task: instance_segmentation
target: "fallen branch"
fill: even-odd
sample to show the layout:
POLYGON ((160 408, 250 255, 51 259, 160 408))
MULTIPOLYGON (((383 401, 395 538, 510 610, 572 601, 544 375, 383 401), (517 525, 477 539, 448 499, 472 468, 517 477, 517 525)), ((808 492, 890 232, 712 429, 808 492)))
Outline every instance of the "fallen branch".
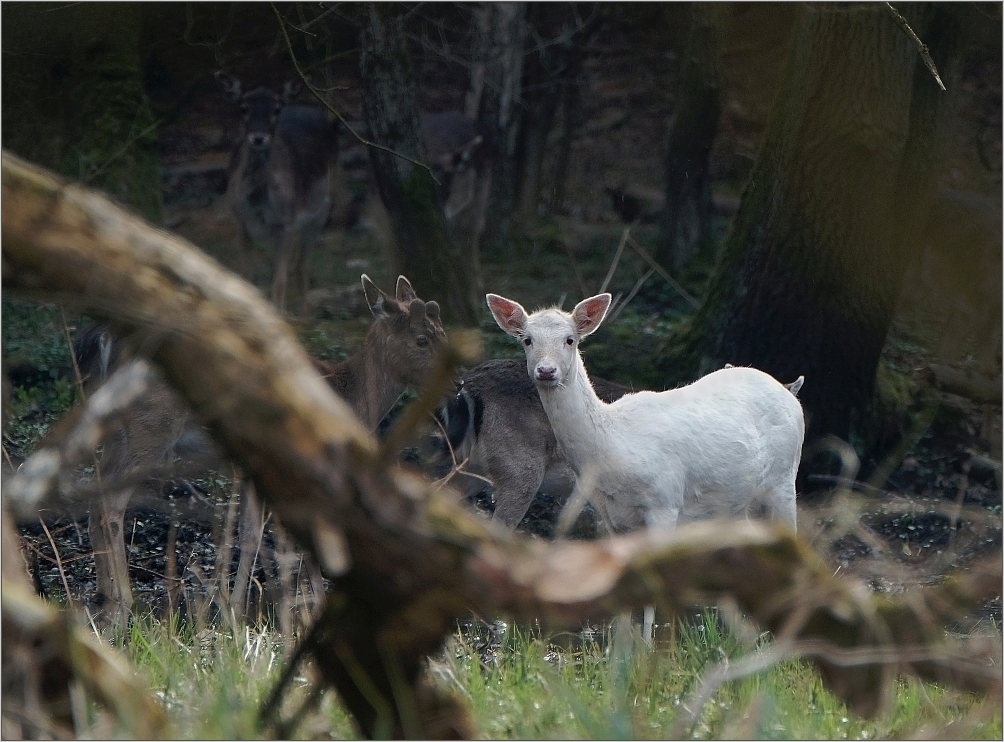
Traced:
MULTIPOLYGON (((459 496, 386 462, 372 436, 320 377, 286 325, 256 291, 184 241, 149 226, 96 193, 62 181, 5 153, 3 157, 3 288, 20 295, 74 303, 111 321, 113 331, 147 334, 154 360, 223 450, 252 477, 257 491, 298 543, 313 554, 332 580, 332 591, 306 648, 367 735, 471 736, 473 732, 462 704, 419 683, 425 657, 439 648, 457 616, 472 610, 565 628, 655 602, 667 616, 697 602, 710 603, 728 595, 753 621, 789 641, 824 641, 837 649, 872 648, 878 658, 868 665, 840 664, 832 654, 813 658, 830 686, 858 713, 873 713, 889 675, 881 658, 898 647, 944 646, 942 622, 1000 592, 1000 560, 985 561, 933 590, 901 600, 874 598, 862 583, 833 577, 829 566, 804 543, 782 527, 749 521, 696 523, 671 532, 649 530, 590 543, 530 541, 492 527, 458 505, 459 496)), ((899 670, 966 688, 999 691, 1001 678, 943 661, 935 651, 922 657, 904 656, 899 670)), ((400 430, 398 442, 405 437, 417 413, 400 430)))

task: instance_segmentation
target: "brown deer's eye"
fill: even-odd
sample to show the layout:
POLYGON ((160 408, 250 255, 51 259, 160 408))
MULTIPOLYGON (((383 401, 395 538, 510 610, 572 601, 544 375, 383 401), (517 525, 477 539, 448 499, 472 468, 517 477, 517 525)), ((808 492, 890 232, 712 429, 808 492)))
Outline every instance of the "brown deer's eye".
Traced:
POLYGON ((525 337, 523 340, 524 345, 528 347, 532 345, 532 341, 530 337, 525 337))
POLYGON ((566 339, 566 344, 570 346, 574 344, 574 337, 569 335, 566 339))
POLYGON ((427 337, 423 335, 421 335, 416 338, 416 342, 419 347, 426 347, 429 345, 429 341, 427 337))

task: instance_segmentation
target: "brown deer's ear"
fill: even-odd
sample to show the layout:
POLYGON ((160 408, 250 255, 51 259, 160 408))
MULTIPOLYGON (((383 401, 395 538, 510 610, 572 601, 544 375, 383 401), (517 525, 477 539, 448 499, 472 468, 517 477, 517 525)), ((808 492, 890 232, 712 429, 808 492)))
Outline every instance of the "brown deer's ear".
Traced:
POLYGON ((284 84, 282 98, 285 103, 291 103, 301 91, 303 87, 302 81, 288 81, 284 84))
POLYGON ((236 101, 240 99, 242 90, 240 80, 236 77, 222 70, 214 72, 214 76, 225 92, 232 100, 236 101))
POLYGON ((362 274, 361 279, 362 284, 367 303, 373 315, 377 318, 385 318, 400 311, 400 309, 396 301, 392 299, 376 286, 366 274, 362 274))
POLYGON ((418 298, 417 294, 408 279, 403 275, 399 275, 396 286, 396 299, 403 304, 408 303, 418 298))

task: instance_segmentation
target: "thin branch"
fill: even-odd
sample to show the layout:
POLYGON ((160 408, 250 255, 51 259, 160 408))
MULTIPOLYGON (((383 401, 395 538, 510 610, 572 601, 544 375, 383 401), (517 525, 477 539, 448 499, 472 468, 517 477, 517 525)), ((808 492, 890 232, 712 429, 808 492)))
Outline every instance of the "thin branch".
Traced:
POLYGON ((603 294, 607 289, 617 267, 630 233, 630 227, 626 227, 619 242, 612 262, 598 292, 603 294))
POLYGON ((50 546, 52 547, 58 571, 66 593, 67 603, 71 609, 74 605, 72 597, 59 551, 49 530, 43 519, 40 515, 38 519, 48 539, 50 546))
POLYGON ((686 300, 696 309, 700 309, 700 302, 686 291, 663 267, 656 262, 648 252, 632 237, 628 238, 629 243, 639 256, 643 258, 651 267, 657 273, 686 300))
POLYGON ((938 85, 943 92, 947 90, 941 79, 932 57, 930 56, 929 49, 920 39, 903 16, 888 2, 884 2, 883 5, 903 31, 907 34, 916 45, 924 63, 933 76, 938 85))

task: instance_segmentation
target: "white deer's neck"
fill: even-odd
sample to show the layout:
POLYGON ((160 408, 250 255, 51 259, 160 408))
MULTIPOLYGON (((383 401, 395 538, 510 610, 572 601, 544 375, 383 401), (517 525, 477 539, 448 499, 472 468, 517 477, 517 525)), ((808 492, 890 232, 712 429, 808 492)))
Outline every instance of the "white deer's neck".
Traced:
POLYGON ((577 355, 572 371, 561 387, 538 388, 541 401, 558 442, 572 468, 579 472, 599 455, 606 448, 608 405, 598 398, 589 380, 581 357, 577 355))

